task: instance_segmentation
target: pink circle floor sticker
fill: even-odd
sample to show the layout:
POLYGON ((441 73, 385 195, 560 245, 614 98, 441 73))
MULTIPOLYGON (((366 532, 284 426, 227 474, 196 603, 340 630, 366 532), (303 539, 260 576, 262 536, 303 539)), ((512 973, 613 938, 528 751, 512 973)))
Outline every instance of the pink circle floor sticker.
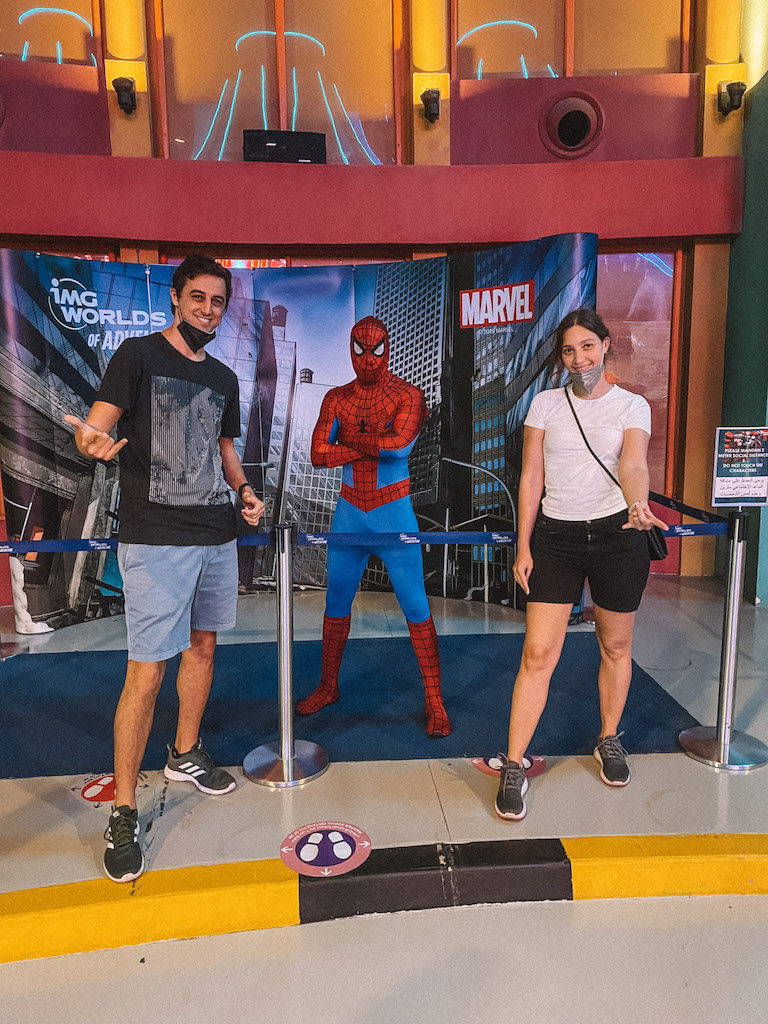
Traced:
POLYGON ((315 877, 327 877, 343 874, 355 869, 367 860, 371 850, 371 841, 367 834, 355 826, 345 823, 332 821, 315 823, 300 827, 288 835, 281 845, 280 857, 286 866, 298 873, 315 877))
MULTIPOLYGON (((501 761, 496 756, 491 757, 477 757, 471 759, 471 764, 484 774, 498 778, 499 773, 501 766, 501 761)), ((523 765, 528 779, 533 778, 543 773, 546 768, 546 758, 539 756, 523 757, 523 765)))

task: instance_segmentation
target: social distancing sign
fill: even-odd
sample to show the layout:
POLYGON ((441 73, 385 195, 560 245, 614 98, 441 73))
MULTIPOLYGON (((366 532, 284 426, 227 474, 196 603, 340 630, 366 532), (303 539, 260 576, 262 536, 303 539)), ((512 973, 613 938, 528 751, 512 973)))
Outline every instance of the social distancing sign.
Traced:
POLYGON ((332 821, 324 821, 303 826, 293 831, 281 844, 280 857, 287 866, 298 873, 320 878, 343 874, 355 869, 367 860, 371 850, 371 841, 368 835, 360 829, 347 823, 332 821))

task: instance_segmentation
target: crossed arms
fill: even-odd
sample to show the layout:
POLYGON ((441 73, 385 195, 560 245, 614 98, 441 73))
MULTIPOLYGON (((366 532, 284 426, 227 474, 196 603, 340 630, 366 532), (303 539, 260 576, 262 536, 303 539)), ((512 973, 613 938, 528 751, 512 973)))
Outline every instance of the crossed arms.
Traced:
POLYGON ((332 390, 324 398, 312 439, 311 458, 313 466, 332 468, 366 458, 407 458, 417 438, 427 414, 424 398, 418 388, 406 387, 398 394, 398 406, 392 419, 382 434, 352 434, 341 426, 339 389, 332 390))

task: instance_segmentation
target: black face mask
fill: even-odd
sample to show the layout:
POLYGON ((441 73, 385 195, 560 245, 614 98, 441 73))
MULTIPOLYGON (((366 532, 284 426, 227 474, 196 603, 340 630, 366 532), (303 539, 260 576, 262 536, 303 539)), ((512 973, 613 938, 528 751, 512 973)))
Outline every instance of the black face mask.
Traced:
POLYGON ((208 343, 214 339, 216 334, 215 330, 208 332, 196 327, 185 321, 179 305, 178 307, 180 320, 177 329, 189 348, 196 353, 208 343))

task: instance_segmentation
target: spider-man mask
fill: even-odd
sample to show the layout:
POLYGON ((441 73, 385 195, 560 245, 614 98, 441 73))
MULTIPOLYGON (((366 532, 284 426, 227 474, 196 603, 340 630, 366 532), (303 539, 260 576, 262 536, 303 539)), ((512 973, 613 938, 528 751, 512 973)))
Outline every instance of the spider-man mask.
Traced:
POLYGON ((380 320, 372 316, 368 316, 357 322, 351 330, 350 350, 353 367, 360 383, 368 385, 374 384, 383 378, 388 369, 390 346, 386 327, 380 320))

